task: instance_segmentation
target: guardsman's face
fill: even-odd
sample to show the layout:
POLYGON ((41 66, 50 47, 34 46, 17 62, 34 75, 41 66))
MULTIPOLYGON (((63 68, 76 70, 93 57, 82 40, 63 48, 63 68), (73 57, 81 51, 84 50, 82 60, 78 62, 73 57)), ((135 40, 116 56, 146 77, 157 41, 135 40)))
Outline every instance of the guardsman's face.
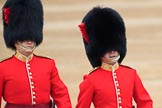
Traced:
POLYGON ((32 54, 34 50, 36 45, 34 41, 29 40, 25 40, 27 41, 18 42, 15 44, 16 50, 21 53, 27 56, 31 54, 31 52, 32 54))
POLYGON ((101 57, 102 62, 112 65, 116 63, 118 60, 120 56, 118 52, 119 51, 110 51, 106 53, 105 54, 102 58, 101 57))

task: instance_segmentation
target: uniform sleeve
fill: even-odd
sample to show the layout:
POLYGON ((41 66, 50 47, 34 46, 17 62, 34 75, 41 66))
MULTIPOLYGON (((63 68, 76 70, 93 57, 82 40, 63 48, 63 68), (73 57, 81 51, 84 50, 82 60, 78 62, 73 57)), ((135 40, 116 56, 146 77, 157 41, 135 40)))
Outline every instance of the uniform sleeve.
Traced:
POLYGON ((141 80, 137 74, 136 72, 135 76, 135 80, 134 91, 133 96, 134 94, 134 99, 137 104, 137 108, 153 108, 153 103, 151 98, 146 90, 143 85, 141 80))
POLYGON ((3 77, 1 73, 1 68, 0 71, 0 108, 1 108, 2 100, 3 87, 3 83, 4 85, 3 81, 3 77))
POLYGON ((67 87, 66 86, 60 78, 58 72, 58 71, 55 65, 54 61, 53 60, 54 65, 53 66, 52 72, 51 83, 51 95, 53 99, 55 104, 56 104, 57 108, 72 108, 70 98, 67 87))
POLYGON ((88 80, 87 76, 85 76, 85 80, 80 84, 80 87, 79 85, 80 91, 78 97, 78 102, 76 106, 76 108, 90 108, 93 96, 94 92, 94 90, 93 86, 89 80, 88 80))

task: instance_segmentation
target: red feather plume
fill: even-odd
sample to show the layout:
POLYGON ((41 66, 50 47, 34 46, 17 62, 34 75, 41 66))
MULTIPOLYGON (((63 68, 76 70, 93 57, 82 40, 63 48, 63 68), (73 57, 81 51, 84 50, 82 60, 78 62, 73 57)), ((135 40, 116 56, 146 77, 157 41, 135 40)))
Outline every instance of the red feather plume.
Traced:
POLYGON ((83 37, 86 42, 89 43, 89 39, 85 28, 85 23, 81 23, 80 25, 79 23, 79 27, 83 37))
POLYGON ((9 22, 10 10, 10 8, 3 8, 4 20, 4 21, 7 25, 9 22))

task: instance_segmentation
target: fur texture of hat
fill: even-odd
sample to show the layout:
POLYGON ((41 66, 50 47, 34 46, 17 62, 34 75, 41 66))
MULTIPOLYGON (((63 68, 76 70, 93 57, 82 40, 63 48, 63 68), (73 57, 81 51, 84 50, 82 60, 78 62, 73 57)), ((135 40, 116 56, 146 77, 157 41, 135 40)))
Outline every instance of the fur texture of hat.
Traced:
POLYGON ((82 21, 82 25, 81 30, 83 37, 86 53, 88 58, 90 62, 93 67, 101 66, 101 58, 106 52, 114 50, 119 52, 120 54, 120 58, 118 61, 120 64, 124 58, 126 54, 127 49, 126 46, 126 40, 125 25, 123 20, 119 13, 115 10, 111 8, 107 8, 95 7, 87 13, 84 17, 82 21))
POLYGON ((3 29, 4 27, 3 34, 6 46, 11 49, 15 50, 15 43, 18 41, 31 40, 35 42, 37 47, 42 41, 43 39, 43 9, 42 4, 40 0, 7 0, 2 9, 3 17, 3 29))

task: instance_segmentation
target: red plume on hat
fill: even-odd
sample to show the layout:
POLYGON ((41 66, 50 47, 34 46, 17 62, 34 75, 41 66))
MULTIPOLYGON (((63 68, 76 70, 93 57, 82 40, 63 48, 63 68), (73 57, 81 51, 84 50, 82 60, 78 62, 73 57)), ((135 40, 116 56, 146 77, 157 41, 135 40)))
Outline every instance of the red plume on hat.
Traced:
POLYGON ((10 13, 10 8, 3 8, 4 20, 5 23, 8 24, 10 13))
POLYGON ((120 64, 124 58, 125 57, 127 48, 126 47, 126 42, 125 25, 123 20, 119 13, 115 10, 111 8, 107 8, 95 7, 87 13, 84 17, 80 25, 79 26, 81 30, 84 42, 85 50, 86 50, 86 54, 90 62, 93 67, 96 67, 101 65, 101 57, 107 52, 113 50, 118 51, 120 54, 120 58, 118 61, 120 64))
POLYGON ((15 50, 15 43, 18 41, 31 40, 35 42, 37 46, 42 42, 43 38, 43 9, 42 4, 40 0, 6 0, 6 2, 3 7, 2 9, 3 23, 3 36, 7 47, 12 49, 15 50))
POLYGON ((79 26, 80 30, 85 41, 86 42, 88 43, 89 41, 89 39, 86 31, 85 24, 86 23, 81 23, 79 26))

